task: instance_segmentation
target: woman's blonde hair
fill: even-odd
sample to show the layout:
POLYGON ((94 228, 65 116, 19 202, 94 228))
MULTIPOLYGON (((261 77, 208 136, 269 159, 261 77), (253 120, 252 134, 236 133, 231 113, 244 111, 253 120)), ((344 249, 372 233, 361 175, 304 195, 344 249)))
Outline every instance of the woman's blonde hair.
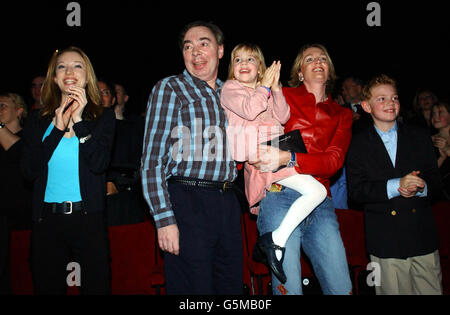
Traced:
POLYGON ((259 61, 258 73, 258 77, 257 82, 260 82, 262 79, 266 70, 266 66, 264 57, 262 51, 258 45, 250 43, 243 43, 236 45, 232 51, 231 55, 231 59, 229 64, 228 75, 228 80, 232 80, 236 79, 234 75, 234 60, 238 51, 244 51, 248 53, 254 57, 259 61))
POLYGON ((41 110, 41 116, 53 117, 56 109, 60 106, 61 96, 61 92, 54 80, 56 73, 56 67, 58 58, 66 52, 74 52, 79 54, 85 62, 86 68, 86 81, 87 85, 86 90, 87 104, 83 112, 83 119, 92 120, 101 115, 103 108, 101 105, 101 99, 96 76, 92 65, 87 55, 78 47, 72 46, 60 51, 56 50, 50 60, 45 80, 42 87, 41 101, 44 106, 41 110))
POLYGON ((20 124, 23 125, 23 121, 26 117, 28 112, 26 103, 24 99, 21 95, 14 93, 2 93, 1 92, 0 97, 5 97, 10 99, 14 104, 16 109, 22 109, 22 113, 19 119, 20 124))
POLYGON ((336 77, 335 68, 326 48, 321 44, 307 44, 301 47, 291 69, 291 78, 288 83, 290 87, 299 87, 302 83, 299 78, 299 73, 304 60, 304 54, 307 49, 312 48, 316 48, 320 49, 324 53, 327 58, 327 62, 329 67, 329 75, 326 88, 327 93, 331 93, 336 77))

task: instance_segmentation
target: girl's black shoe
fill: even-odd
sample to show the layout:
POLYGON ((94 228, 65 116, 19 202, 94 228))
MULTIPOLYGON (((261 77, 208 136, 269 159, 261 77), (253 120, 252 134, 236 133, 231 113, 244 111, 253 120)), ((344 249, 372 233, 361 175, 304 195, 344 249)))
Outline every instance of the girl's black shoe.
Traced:
POLYGON ((280 281, 283 285, 287 280, 282 265, 284 259, 285 247, 281 247, 273 243, 272 232, 268 232, 259 237, 255 250, 253 252, 253 259, 256 261, 260 261, 265 263, 280 281), (282 257, 279 261, 276 256, 276 250, 280 250, 282 253, 282 257), (265 262, 264 259, 264 255, 265 257, 265 262))

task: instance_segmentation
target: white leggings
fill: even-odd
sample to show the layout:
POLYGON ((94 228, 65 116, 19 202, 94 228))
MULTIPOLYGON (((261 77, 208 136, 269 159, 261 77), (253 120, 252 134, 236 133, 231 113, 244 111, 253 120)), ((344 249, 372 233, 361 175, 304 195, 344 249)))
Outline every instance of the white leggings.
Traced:
POLYGON ((294 201, 278 228, 272 232, 272 236, 274 243, 282 247, 284 247, 290 235, 297 226, 319 205, 323 202, 327 195, 327 189, 311 175, 297 174, 278 181, 277 183, 294 190, 302 194, 303 195, 294 201))

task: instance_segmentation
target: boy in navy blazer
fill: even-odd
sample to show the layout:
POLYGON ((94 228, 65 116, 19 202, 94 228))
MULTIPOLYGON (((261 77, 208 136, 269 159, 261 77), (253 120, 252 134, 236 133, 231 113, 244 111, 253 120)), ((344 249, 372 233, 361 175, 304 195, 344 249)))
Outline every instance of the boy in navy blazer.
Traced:
POLYGON ((439 242, 436 225, 431 206, 432 196, 438 194, 441 188, 439 173, 429 132, 423 129, 404 125, 396 120, 401 110, 395 81, 384 74, 371 80, 363 91, 362 108, 372 116, 374 123, 353 137, 347 156, 347 176, 350 198, 364 204, 367 251, 372 262, 377 263, 380 270, 380 279, 375 279, 377 294, 442 294, 440 259, 438 250, 439 242))

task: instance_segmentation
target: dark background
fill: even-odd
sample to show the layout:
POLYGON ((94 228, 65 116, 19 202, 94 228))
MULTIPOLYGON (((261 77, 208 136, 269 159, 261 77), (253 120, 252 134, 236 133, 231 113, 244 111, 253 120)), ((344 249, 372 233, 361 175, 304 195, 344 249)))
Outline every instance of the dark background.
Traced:
POLYGON ((366 80, 377 74, 386 73, 398 80, 401 105, 410 108, 416 89, 429 86, 442 98, 448 100, 450 60, 448 46, 449 17, 444 1, 377 1, 381 6, 381 27, 369 27, 366 22, 368 1, 187 1, 183 2, 165 1, 77 1, 81 6, 81 27, 69 27, 66 23, 68 1, 17 1, 4 1, 0 4, 1 64, 0 90, 17 92, 28 98, 31 78, 37 74, 45 74, 48 62, 55 49, 62 49, 72 45, 78 46, 85 51, 93 63, 97 76, 123 82, 132 98, 135 108, 144 108, 151 89, 158 80, 166 76, 180 73, 184 68, 182 57, 177 44, 178 33, 186 23, 199 19, 213 21, 220 26, 225 35, 225 55, 221 63, 219 77, 225 80, 231 51, 234 46, 243 41, 258 43, 262 49, 268 64, 275 59, 282 61, 282 83, 287 84, 290 68, 299 49, 305 43, 322 43, 327 47, 339 77, 352 74, 366 80))

